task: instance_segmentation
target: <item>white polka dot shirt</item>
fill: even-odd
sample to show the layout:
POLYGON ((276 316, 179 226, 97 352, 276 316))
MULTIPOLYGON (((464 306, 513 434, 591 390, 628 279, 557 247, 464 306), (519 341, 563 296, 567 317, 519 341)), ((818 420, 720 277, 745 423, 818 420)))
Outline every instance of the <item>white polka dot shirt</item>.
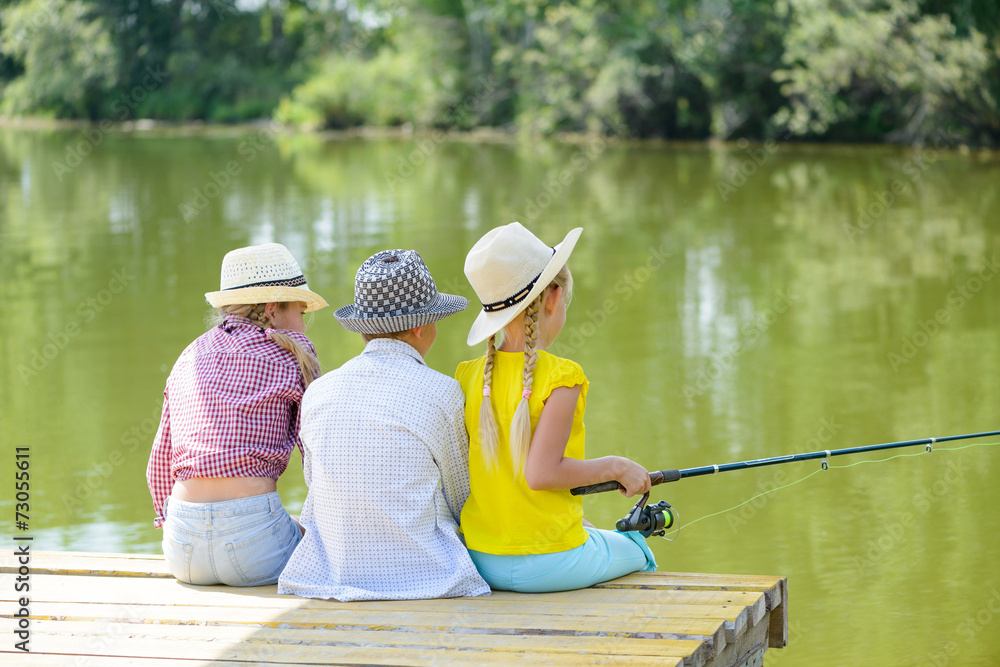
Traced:
POLYGON ((300 520, 307 531, 279 578, 278 593, 341 600, 413 599, 486 595, 491 591, 478 573, 458 533, 458 520, 469 493, 468 442, 464 419, 464 396, 458 382, 427 367, 417 350, 400 340, 374 339, 359 356, 312 383, 303 397, 301 427, 305 479, 309 489, 300 520))

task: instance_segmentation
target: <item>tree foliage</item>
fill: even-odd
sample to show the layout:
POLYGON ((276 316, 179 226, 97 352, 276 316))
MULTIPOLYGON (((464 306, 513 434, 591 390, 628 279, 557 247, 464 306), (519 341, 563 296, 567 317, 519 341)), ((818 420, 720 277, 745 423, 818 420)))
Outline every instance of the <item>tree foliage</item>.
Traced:
POLYGON ((964 110, 976 101, 990 106, 989 92, 981 89, 991 62, 985 35, 974 28, 961 37, 947 15, 921 16, 915 0, 891 0, 885 3, 868 0, 788 0, 793 19, 784 39, 786 68, 773 72, 789 102, 776 116, 776 123, 796 134, 817 136, 849 134, 866 139, 886 138, 920 142, 932 136, 945 123, 957 126, 964 110))
POLYGON ((11 58, 23 63, 24 73, 6 86, 4 92, 4 110, 13 113, 36 110, 50 111, 59 115, 91 116, 99 108, 101 99, 113 89, 118 80, 119 63, 108 22, 92 3, 81 0, 29 0, 4 11, 2 29, 0 33, 0 49, 11 58))
POLYGON ((678 138, 803 138, 811 140, 922 142, 948 127, 951 140, 1000 146, 1000 4, 970 0, 237 0, 0 0, 0 112, 94 119, 136 117, 188 120, 233 121, 273 116, 287 123, 320 128, 401 124, 466 129, 484 126, 534 133, 597 132, 624 136, 678 138))

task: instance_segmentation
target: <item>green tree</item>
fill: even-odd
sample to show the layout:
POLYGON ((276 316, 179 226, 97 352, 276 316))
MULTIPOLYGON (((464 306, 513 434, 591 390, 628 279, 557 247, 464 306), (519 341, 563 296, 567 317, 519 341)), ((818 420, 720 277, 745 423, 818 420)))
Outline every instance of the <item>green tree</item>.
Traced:
POLYGON ((1 17, 0 52, 22 63, 23 73, 4 87, 2 111, 9 114, 45 110, 60 116, 94 118, 101 107, 102 101, 118 81, 118 55, 108 21, 99 14, 95 4, 81 0, 28 0, 19 4, 6 7, 1 17))
POLYGON ((980 100, 984 78, 992 60, 983 34, 973 28, 961 37, 947 15, 922 16, 914 0, 787 0, 792 19, 784 40, 786 67, 773 73, 789 101, 774 117, 776 124, 798 135, 817 136, 845 140, 870 140, 885 139, 908 142, 922 141, 931 137, 944 123, 955 124, 954 132, 967 133, 956 126, 960 108, 975 100, 994 106, 993 100, 980 100))
POLYGON ((462 59, 456 55, 464 52, 465 44, 459 20, 417 8, 407 9, 397 6, 395 14, 384 17, 384 23, 356 31, 351 39, 327 55, 316 73, 307 81, 294 89, 278 108, 276 116, 280 121, 315 128, 342 128, 364 124, 390 126, 408 123, 419 126, 456 125, 453 111, 466 89, 462 59))

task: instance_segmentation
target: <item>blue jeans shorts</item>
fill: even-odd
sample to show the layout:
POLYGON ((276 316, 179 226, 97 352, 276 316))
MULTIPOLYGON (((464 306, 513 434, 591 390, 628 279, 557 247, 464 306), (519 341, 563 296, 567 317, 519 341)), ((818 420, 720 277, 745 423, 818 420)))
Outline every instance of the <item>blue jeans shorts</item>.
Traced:
POLYGON ((589 538, 583 545, 566 551, 546 554, 514 555, 493 555, 469 549, 470 556, 482 576, 493 589, 530 593, 552 592, 584 588, 638 571, 654 571, 657 566, 653 555, 642 536, 635 532, 621 532, 585 527, 589 538))
POLYGON ((300 528, 282 506, 278 492, 214 503, 190 503, 171 498, 167 499, 162 545, 167 564, 172 574, 182 582, 200 585, 223 584, 234 586, 254 586, 274 584, 301 538, 300 528))

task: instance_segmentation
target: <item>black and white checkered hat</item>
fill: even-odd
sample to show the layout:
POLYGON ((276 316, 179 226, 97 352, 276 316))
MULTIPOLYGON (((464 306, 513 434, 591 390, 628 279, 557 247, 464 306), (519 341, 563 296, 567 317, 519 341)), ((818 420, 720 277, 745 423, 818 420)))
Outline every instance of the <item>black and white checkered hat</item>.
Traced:
POLYGON ((347 329, 359 333, 374 334, 399 332, 436 321, 465 309, 468 303, 465 297, 439 293, 429 270, 418 253, 411 250, 387 250, 374 254, 362 264, 355 276, 355 302, 334 312, 338 322, 347 329))

